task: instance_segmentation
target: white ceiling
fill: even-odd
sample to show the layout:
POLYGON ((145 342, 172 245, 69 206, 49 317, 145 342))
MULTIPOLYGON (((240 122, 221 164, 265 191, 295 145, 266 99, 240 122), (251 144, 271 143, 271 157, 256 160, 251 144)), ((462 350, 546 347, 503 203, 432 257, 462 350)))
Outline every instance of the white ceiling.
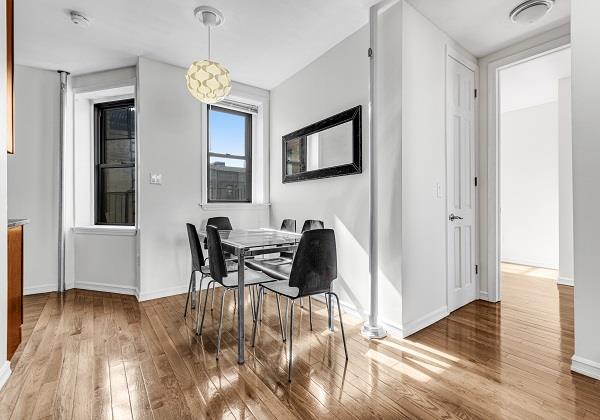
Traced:
POLYGON ((408 0, 414 7, 427 17, 437 26, 471 53, 477 57, 482 57, 512 44, 518 41, 568 23, 570 19, 571 0, 556 0, 553 9, 540 20, 530 25, 523 25, 512 23, 509 18, 510 11, 523 0, 408 0))
POLYGON ((185 67, 193 61, 206 57, 206 29, 193 17, 193 8, 205 4, 219 8, 225 14, 225 23, 212 32, 212 56, 228 67, 234 80, 269 89, 276 86, 368 22, 368 7, 378 0, 106 0, 17 0, 15 4, 15 62, 19 64, 80 74, 136 64, 138 55, 185 67), (86 13, 94 23, 86 29, 71 24, 68 13, 71 9, 86 13))
POLYGON ((570 77, 571 73, 571 52, 570 47, 562 50, 533 59, 513 66, 500 71, 500 101, 501 113, 539 105, 558 100, 558 79, 570 77))

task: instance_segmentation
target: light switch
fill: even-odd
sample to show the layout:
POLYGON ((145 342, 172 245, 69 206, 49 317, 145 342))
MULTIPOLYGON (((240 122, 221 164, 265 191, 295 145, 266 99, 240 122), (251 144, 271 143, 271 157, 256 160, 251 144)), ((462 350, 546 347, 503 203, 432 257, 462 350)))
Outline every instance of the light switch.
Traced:
POLYGON ((150 184, 158 185, 162 185, 162 174, 150 174, 150 184))

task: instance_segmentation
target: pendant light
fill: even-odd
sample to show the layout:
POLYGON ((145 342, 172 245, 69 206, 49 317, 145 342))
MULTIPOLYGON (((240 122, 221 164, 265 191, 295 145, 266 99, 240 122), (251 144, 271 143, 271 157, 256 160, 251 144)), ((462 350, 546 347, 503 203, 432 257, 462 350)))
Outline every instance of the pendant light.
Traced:
POLYGON ((221 12, 214 8, 207 6, 199 6, 194 11, 194 15, 208 28, 208 59, 195 61, 190 66, 186 75, 187 87, 189 91, 195 98, 204 103, 209 104, 217 103, 229 95, 231 88, 231 79, 229 71, 223 66, 217 62, 211 60, 211 51, 210 42, 211 28, 216 27, 223 23, 224 18, 221 12))

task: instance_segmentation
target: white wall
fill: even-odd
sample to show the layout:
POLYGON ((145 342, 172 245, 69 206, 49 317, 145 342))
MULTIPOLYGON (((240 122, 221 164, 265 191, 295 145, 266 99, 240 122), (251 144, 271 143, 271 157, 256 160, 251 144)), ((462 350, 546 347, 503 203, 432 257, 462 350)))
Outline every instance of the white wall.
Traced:
POLYGON ((501 118, 500 143, 501 151, 501 260, 506 262, 558 269, 559 265, 559 181, 558 104, 555 100, 547 103, 502 113, 501 118))
MULTIPOLYGON (((378 143, 377 170, 379 189, 380 318, 385 326, 406 336, 447 315, 445 199, 434 194, 436 184, 445 186, 445 81, 446 45, 455 45, 447 36, 405 2, 398 2, 379 17, 377 56, 381 64, 377 69, 377 95, 376 114, 378 131, 375 135, 378 143)), ((272 203, 271 224, 276 225, 284 218, 294 218, 301 222, 307 218, 319 218, 336 231, 340 277, 335 286, 347 306, 363 314, 369 310, 368 243, 368 125, 363 126, 363 174, 288 184, 281 184, 281 136, 355 105, 368 103, 368 60, 365 55, 369 42, 368 28, 365 27, 349 37, 272 91, 271 157, 271 197, 272 203), (319 100, 314 99, 314 91, 319 91, 319 100)))
MULTIPOLYGON (((67 275, 66 288, 79 288, 133 294, 137 293, 136 257, 137 253, 135 233, 135 228, 120 229, 112 229, 104 227, 94 227, 93 174, 94 145, 93 128, 91 124, 93 99, 113 93, 132 92, 136 82, 136 71, 135 67, 117 69, 72 77, 73 95, 73 112, 71 124, 73 128, 72 145, 72 160, 64 163, 73 168, 73 177, 65 177, 66 193, 72 195, 69 200, 73 204, 74 210, 66 222, 68 251, 66 255, 67 266, 72 266, 72 275, 67 275)), ((65 159, 70 159, 66 154, 65 159)))
POLYGON ((59 145, 59 75, 55 72, 16 65, 15 70, 15 126, 16 154, 8 156, 8 218, 29 218, 31 223, 24 227, 24 293, 29 294, 57 290, 58 278, 58 186, 59 167, 58 163, 59 145))
POLYGON ((600 16, 600 2, 589 0, 572 1, 572 73, 573 181, 575 272, 576 282, 574 295, 575 315, 575 352, 571 369, 600 379, 600 337, 598 323, 600 316, 600 282, 598 278, 600 270, 600 191, 597 184, 600 177, 600 142, 598 137, 600 132, 600 121, 598 109, 598 99, 600 95, 600 39, 597 35, 600 16))
POLYGON ((369 311, 369 292, 368 245, 369 238, 368 201, 368 93, 369 68, 366 54, 369 44, 368 27, 363 27, 302 70, 271 91, 271 138, 270 187, 272 208, 270 220, 272 226, 279 226, 284 218, 297 219, 298 230, 306 218, 323 220, 326 227, 335 229, 338 257, 338 279, 334 285, 344 303, 363 314, 369 311), (282 136, 357 105, 363 105, 363 174, 283 184, 281 170, 282 136))
POLYGON ((403 75, 402 193, 402 214, 403 222, 402 235, 403 265, 402 269, 403 327, 410 332, 420 327, 420 320, 426 319, 428 323, 436 321, 447 314, 447 293, 446 266, 447 256, 446 233, 446 203, 445 196, 446 174, 445 142, 446 130, 445 109, 446 45, 451 42, 448 37, 406 2, 404 10, 403 75), (437 197, 436 188, 438 184, 444 189, 443 197, 437 197))
MULTIPOLYGON (((191 261, 185 223, 190 222, 200 225, 210 216, 229 216, 234 227, 246 228, 263 226, 268 223, 268 205, 201 206, 201 177, 205 166, 201 159, 201 104, 189 94, 185 86, 185 69, 140 57, 138 65, 138 98, 137 107, 139 147, 138 153, 139 177, 138 249, 139 255, 139 299, 144 300, 187 291, 191 261), (162 185, 149 185, 149 173, 162 174, 162 185)), ((262 95, 268 101, 268 93, 254 88, 256 95, 262 95)), ((242 88, 235 84, 231 95, 237 95, 242 88)))
MULTIPOLYGON (((6 13, 0 14, 0 82, 0 123, 0 231, 0 237, 7 238, 7 154, 5 153, 7 140, 7 131, 6 120, 7 110, 6 106, 7 102, 6 83, 2 82, 6 80, 6 13)), ((10 374, 10 364, 6 359, 7 315, 7 245, 5 240, 0 240, 0 387, 4 384, 10 374)))
POLYGON ((573 285, 574 281, 573 216, 573 183, 572 160, 572 135, 571 112, 571 77, 559 79, 558 96, 558 137, 559 185, 559 283, 567 285, 573 285))

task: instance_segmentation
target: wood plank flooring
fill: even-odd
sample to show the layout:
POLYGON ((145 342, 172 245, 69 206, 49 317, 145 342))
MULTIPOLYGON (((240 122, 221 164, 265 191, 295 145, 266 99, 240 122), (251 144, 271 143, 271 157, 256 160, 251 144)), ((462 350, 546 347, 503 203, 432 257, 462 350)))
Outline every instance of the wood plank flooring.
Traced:
MULTIPOLYGON (((326 331, 326 308, 320 303, 313 304, 314 332, 309 330, 307 310, 296 311, 295 325, 300 327, 294 339, 294 381, 287 383, 286 346, 281 342, 273 295, 268 296, 255 351, 247 344, 247 363, 241 366, 236 363, 236 339, 232 297, 228 297, 221 360, 215 361, 217 312, 209 313, 203 337, 193 334, 193 318, 181 318, 185 295, 138 303, 132 296, 73 290, 61 296, 54 293, 26 297, 23 341, 12 361, 13 374, 0 393, 0 419, 184 419, 188 418, 267 419, 386 419, 449 418, 472 419, 600 418, 600 382, 569 371, 573 345, 573 288, 556 285, 551 271, 512 265, 503 265, 503 303, 495 304, 477 301, 453 313, 449 317, 404 340, 391 337, 380 341, 365 341, 360 335, 361 321, 344 314, 350 358, 346 366, 339 329, 333 334, 326 331)), ((249 338, 252 324, 248 323, 246 329, 249 338)))

